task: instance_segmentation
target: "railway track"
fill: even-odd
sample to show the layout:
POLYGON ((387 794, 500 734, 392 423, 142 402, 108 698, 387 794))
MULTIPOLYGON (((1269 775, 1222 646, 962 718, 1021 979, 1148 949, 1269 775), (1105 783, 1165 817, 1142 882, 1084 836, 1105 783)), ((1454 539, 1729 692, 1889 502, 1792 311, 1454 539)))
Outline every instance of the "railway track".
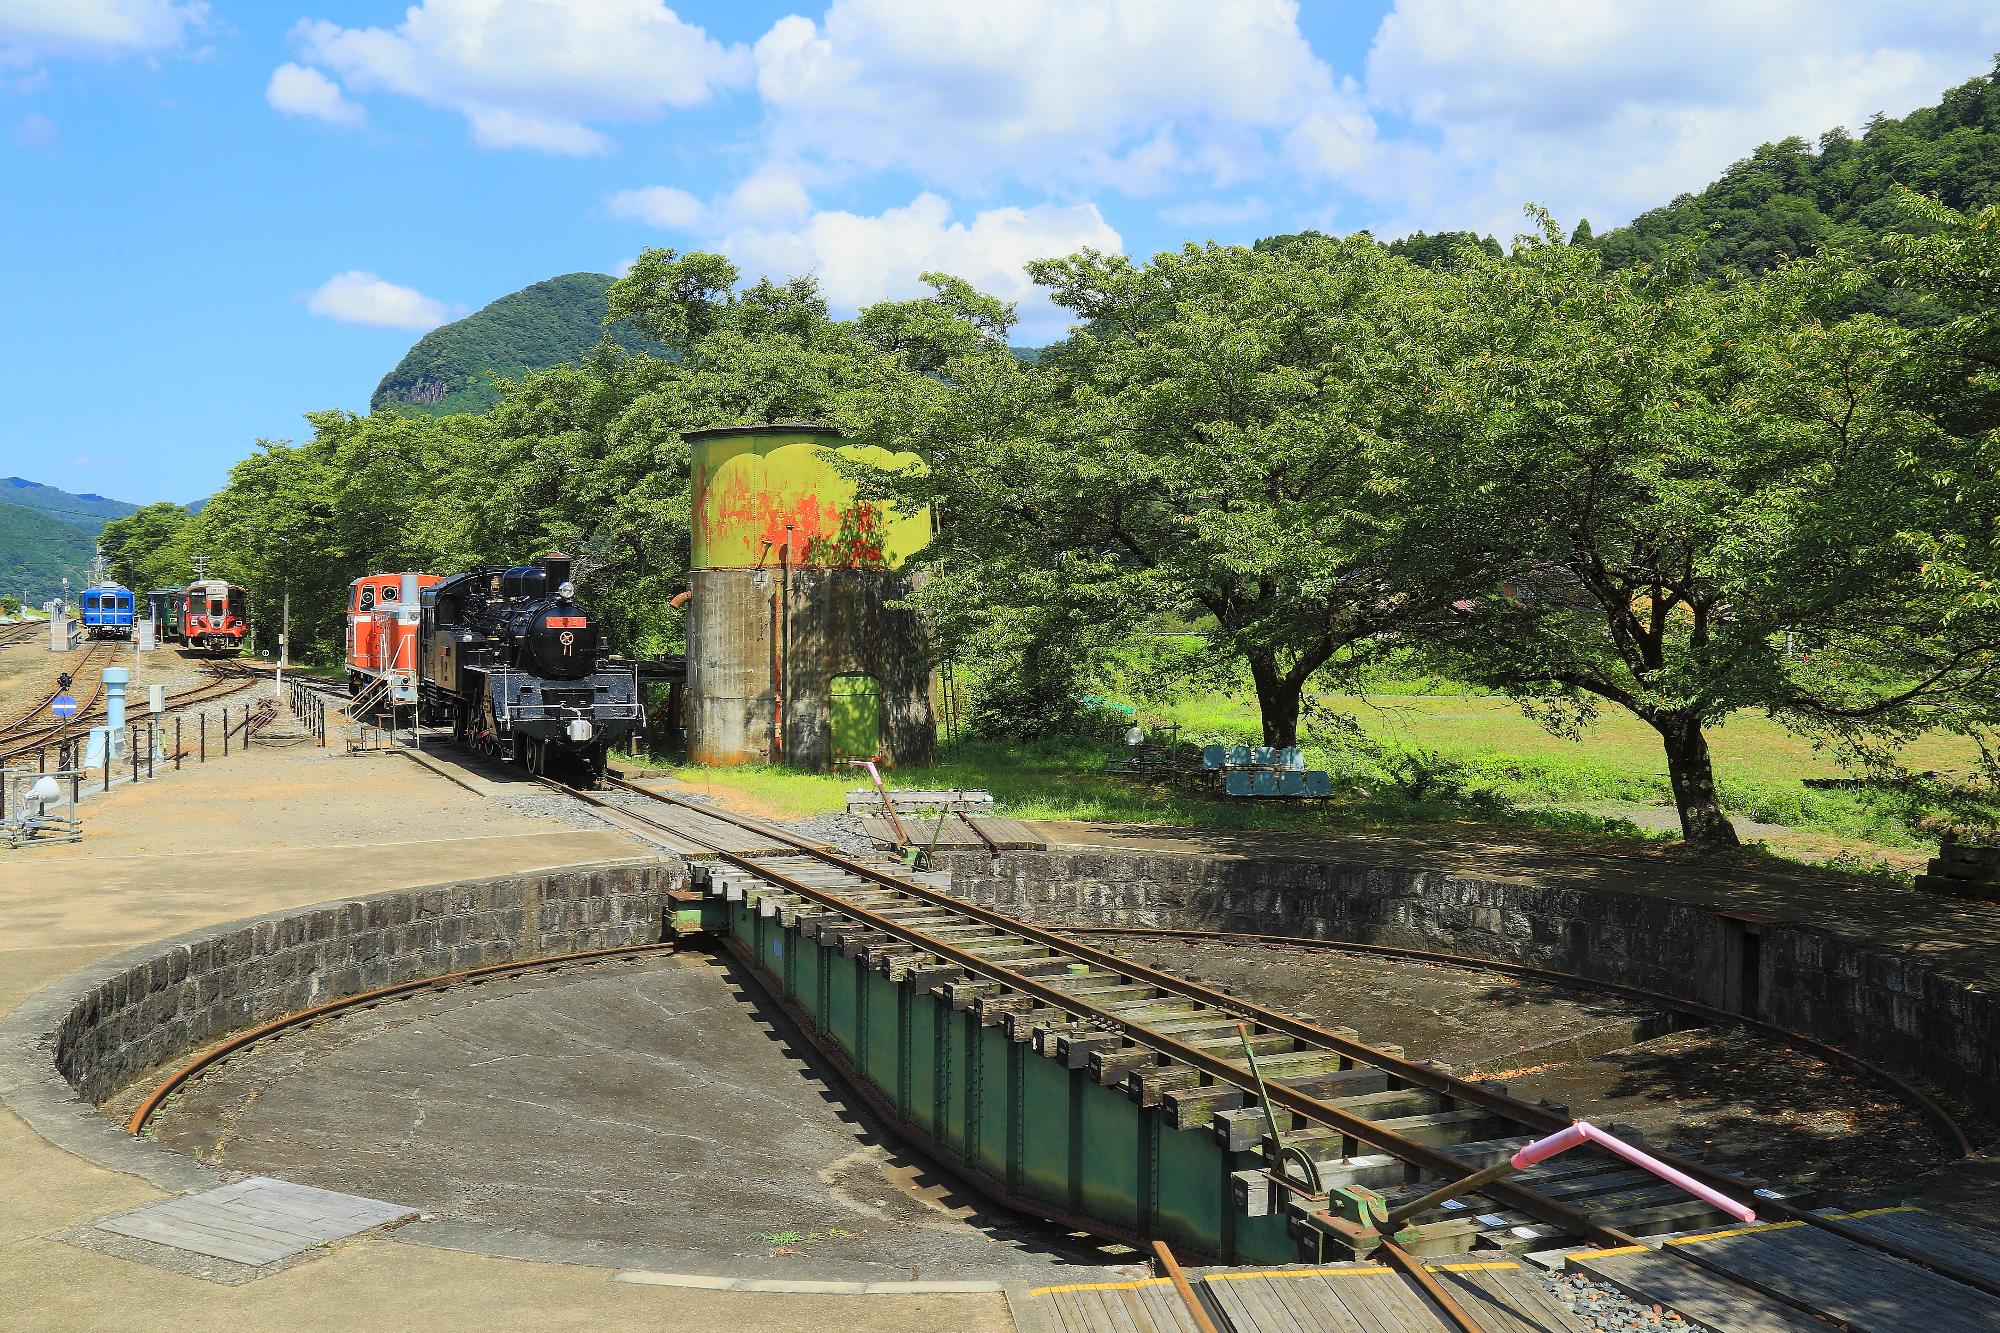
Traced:
POLYGON ((115 659, 116 643, 106 640, 87 640, 83 657, 79 662, 59 664, 36 694, 36 702, 28 710, 0 723, 0 743, 5 743, 27 728, 46 712, 57 695, 61 692, 56 675, 66 672, 76 681, 90 681, 90 692, 87 700, 79 700, 79 714, 97 704, 103 689, 100 671, 115 659))
POLYGON ((34 641, 46 628, 46 622, 26 622, 0 626, 0 648, 13 646, 34 641))
MULTIPOLYGON (((1270 1150, 1258 1076, 1243 1055, 1241 1030, 1256 1053, 1269 1103, 1289 1125, 1273 1177, 1272 1204, 1341 1182, 1379 1189, 1393 1205, 1504 1158, 1523 1142, 1570 1125, 1566 1109, 1516 1099, 1502 1085, 1470 1082, 1400 1053, 1239 999, 1204 983, 1111 954, 1069 934, 1027 924, 953 896, 939 880, 884 857, 848 856, 788 830, 612 777, 604 794, 536 780, 675 850, 703 855, 693 874, 708 894, 780 922, 891 978, 917 978, 952 1007, 1164 1115, 1173 1128, 1209 1128, 1235 1151, 1270 1150), (744 841, 716 836, 718 822, 752 836, 744 841)), ((1933 1330, 2000 1328, 2000 1262, 1952 1237, 1868 1215, 1824 1215, 1762 1183, 1670 1154, 1656 1154, 1698 1181, 1755 1203, 1766 1224, 1705 1232, 1717 1215, 1683 1194, 1635 1185, 1615 1159, 1585 1148, 1460 1200, 1480 1221, 1474 1257, 1581 1246, 1571 1265, 1650 1299, 1671 1288, 1695 1310, 1705 1301, 1767 1303, 1773 1321, 1740 1327, 1791 1327, 1801 1314, 1855 1330, 1908 1323, 1899 1313, 1880 1324, 1845 1316, 1839 1284, 1823 1272, 1806 1284, 1755 1277, 1716 1247, 1764 1238, 1802 1250, 1807 1267, 1835 1260, 1901 1282, 1953 1292, 1933 1330)), ((158 1104, 212 1060, 303 1020, 480 975, 591 962, 660 945, 527 961, 414 983, 333 1003, 247 1033, 175 1072, 132 1117, 134 1133, 158 1104)), ((1417 1260, 1391 1242, 1376 1253, 1462 1333, 1482 1328, 1417 1260)), ((1027 1211, 1146 1246, 1149 1242, 998 1190, 992 1192, 1027 1211)), ((893 1126, 905 1117, 856 1077, 852 1088, 893 1126)), ((831 1043, 821 1049, 842 1070, 853 1069, 831 1043)), ((1190 1293, 1189 1317, 1211 1315, 1190 1293)), ((997 1183, 974 1167, 966 1173, 990 1187, 997 1183)))
MULTIPOLYGON (((1238 999, 1197 981, 1143 965, 965 901, 892 862, 847 857, 776 826, 611 777, 612 789, 729 822, 787 847, 783 854, 742 854, 711 844, 708 855, 741 875, 710 872, 709 884, 782 917, 816 919, 821 939, 837 934, 845 951, 886 972, 922 971, 958 1005, 1017 1033, 1026 1028, 1035 1047, 1078 1062, 1100 1083, 1117 1083, 1142 1103, 1162 1103, 1175 1127, 1196 1126, 1234 1115, 1226 1128, 1247 1150, 1264 1137, 1262 1112, 1239 1113, 1258 1085, 1248 1062, 1229 1052, 1238 1021, 1249 1024, 1272 1104, 1304 1126, 1286 1133, 1287 1142, 1312 1160, 1323 1186, 1338 1178, 1382 1188, 1394 1200, 1464 1176, 1526 1137, 1551 1133, 1571 1123, 1564 1109, 1520 1100, 1496 1085, 1470 1082, 1396 1052, 1238 999)), ((1652 1236, 1706 1225, 1700 1204, 1590 1193, 1571 1162, 1557 1184, 1492 1184, 1476 1195, 1498 1208, 1484 1240, 1509 1250, 1552 1247, 1574 1240, 1623 1252, 1652 1236)), ((1755 1202, 1760 1213, 1939 1275, 2000 1301, 2000 1277, 1793 1202, 1765 1184, 1674 1155, 1658 1153, 1669 1164, 1707 1185, 1755 1202)), ((591 792, 560 788, 596 808, 683 841, 701 839, 681 822, 659 821, 591 792)), ((1614 1174, 1618 1164, 1602 1158, 1592 1164, 1614 1174)))
MULTIPOLYGON (((0 729, 0 761, 72 740, 92 723, 103 719, 105 712, 104 688, 101 678, 96 680, 87 698, 79 698, 77 713, 70 719, 30 725, 48 707, 48 698, 12 726, 0 729)), ((218 678, 168 695, 161 716, 233 695, 258 683, 255 676, 222 674, 218 678)), ((155 716, 149 705, 128 706, 127 724, 144 723, 155 716)), ((76 674, 89 670, 88 661, 74 670, 76 674)))

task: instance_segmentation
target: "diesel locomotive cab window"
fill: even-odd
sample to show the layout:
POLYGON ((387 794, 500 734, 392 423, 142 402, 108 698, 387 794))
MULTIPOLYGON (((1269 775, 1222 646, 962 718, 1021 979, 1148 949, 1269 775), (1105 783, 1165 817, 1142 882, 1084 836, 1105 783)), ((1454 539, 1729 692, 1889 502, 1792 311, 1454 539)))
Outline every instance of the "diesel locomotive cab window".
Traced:
POLYGON ((396 602, 398 598, 398 589, 392 585, 384 585, 381 590, 379 600, 384 604, 396 602))
POLYGON ((373 609, 375 602, 375 589, 373 585, 368 585, 360 589, 358 610, 365 611, 373 609))

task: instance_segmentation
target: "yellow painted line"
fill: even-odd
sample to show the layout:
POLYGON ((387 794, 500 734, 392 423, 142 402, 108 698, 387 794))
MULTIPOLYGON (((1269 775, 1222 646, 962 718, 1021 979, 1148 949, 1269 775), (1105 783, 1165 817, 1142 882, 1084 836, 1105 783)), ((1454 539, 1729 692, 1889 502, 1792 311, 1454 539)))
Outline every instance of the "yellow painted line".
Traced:
POLYGON ((1792 1228, 1807 1225, 1801 1221, 1792 1220, 1776 1223, 1764 1224, 1668 1239, 1666 1245, 1687 1245, 1706 1241, 1792 1228))
POLYGON ((1570 1253, 1564 1256, 1566 1261, 1573 1260, 1608 1257, 1644 1251, 1650 1248, 1642 1244, 1631 1245, 1604 1249, 1592 1249, 1570 1253))
POLYGON ((1519 1269, 1520 1265, 1515 1262, 1473 1262, 1453 1264, 1427 1265, 1432 1271, 1460 1272, 1473 1271, 1498 1271, 1519 1269))
POLYGON ((1392 1273, 1391 1269, 1380 1266, 1358 1265, 1353 1267, 1335 1268, 1269 1270, 1208 1274, 1202 1280, 1212 1282, 1221 1281, 1313 1277, 1360 1276, 1374 1276, 1392 1273))
POLYGON ((1108 1283, 1057 1285, 1031 1289, 1029 1294, 1033 1296, 1082 1291, 1128 1290, 1172 1283, 1169 1277, 1108 1283))
POLYGON ((1920 1208, 1910 1205, 1898 1205, 1834 1215, 1838 1218, 1845 1220, 1860 1219, 1889 1214, 1912 1212, 1922 1212, 1920 1208))

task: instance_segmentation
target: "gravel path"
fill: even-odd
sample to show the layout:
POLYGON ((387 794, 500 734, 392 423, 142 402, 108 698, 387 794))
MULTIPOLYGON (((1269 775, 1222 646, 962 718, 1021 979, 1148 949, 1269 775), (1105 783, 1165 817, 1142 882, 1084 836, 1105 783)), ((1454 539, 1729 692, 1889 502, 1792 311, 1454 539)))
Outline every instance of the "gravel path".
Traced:
POLYGON ((1580 1274, 1550 1274, 1542 1279, 1558 1303, 1591 1327, 1604 1333, 1629 1333, 1633 1330, 1668 1329, 1686 1329, 1692 1327, 1680 1314, 1656 1304, 1639 1304, 1616 1289, 1590 1280, 1580 1274))

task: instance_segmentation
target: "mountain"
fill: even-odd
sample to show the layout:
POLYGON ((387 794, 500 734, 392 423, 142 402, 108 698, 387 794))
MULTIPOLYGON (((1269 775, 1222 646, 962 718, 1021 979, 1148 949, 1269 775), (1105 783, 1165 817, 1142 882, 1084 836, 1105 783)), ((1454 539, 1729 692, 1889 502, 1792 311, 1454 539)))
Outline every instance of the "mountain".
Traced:
MULTIPOLYGON (((428 332, 378 385, 370 401, 373 408, 433 413, 478 412, 492 405, 498 396, 491 382, 493 376, 510 378, 581 359, 604 338, 611 276, 593 273, 572 273, 538 282, 493 302, 473 314, 428 332)), ((664 350, 626 326, 610 329, 613 339, 630 350, 664 350)))
POLYGON ((1795 137, 1763 145, 1697 194, 1686 194, 1590 241, 1613 267, 1658 260, 1677 240, 1700 240, 1699 262, 1705 272, 1717 276, 1730 269, 1761 273, 1785 259, 1834 245, 1866 255, 1877 237, 1898 223, 1893 189, 1898 185, 1941 198, 1946 205, 1962 210, 2000 202, 2000 62, 1994 71, 1948 91, 1936 106, 1921 108, 1898 120, 1876 115, 1858 138, 1839 128, 1822 134, 1815 146, 1795 137))
POLYGON ((0 478, 0 504, 17 506, 37 512, 83 529, 93 538, 106 521, 134 512, 139 506, 91 493, 76 494, 18 477, 0 478))
MULTIPOLYGON (((69 523, 38 509, 0 501, 0 592, 20 596, 30 605, 38 606, 61 593, 63 578, 69 578, 72 595, 87 585, 90 564, 95 550, 95 529, 69 523)), ((13 494, 6 486, 18 478, 0 482, 0 494, 13 494)))

